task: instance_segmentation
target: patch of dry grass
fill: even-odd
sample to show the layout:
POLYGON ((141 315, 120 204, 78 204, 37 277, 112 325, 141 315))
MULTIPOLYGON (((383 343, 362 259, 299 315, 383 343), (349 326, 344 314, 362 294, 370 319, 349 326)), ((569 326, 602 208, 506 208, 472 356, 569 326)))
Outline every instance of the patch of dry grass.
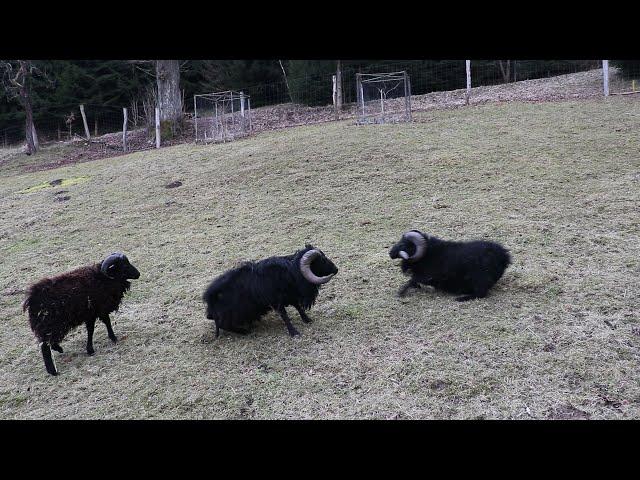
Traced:
POLYGON ((640 413, 638 292, 640 285, 640 247, 638 211, 640 196, 640 103, 633 97, 573 102, 488 105, 418 114, 414 124, 356 126, 349 121, 268 132, 235 143, 206 146, 184 145, 27 174, 4 173, 0 179, 0 314, 4 320, 0 335, 0 418, 638 418, 640 413), (302 336, 291 340, 279 317, 269 314, 248 337, 225 334, 215 341, 211 323, 205 319, 200 297, 209 280, 241 260, 289 253, 311 241, 325 251, 341 269, 334 280, 322 288, 308 326, 290 312, 302 336), (64 341, 65 354, 55 354, 61 375, 47 376, 25 315, 21 313, 22 291, 30 281, 100 259, 115 249, 124 251, 142 273, 112 321, 120 342, 112 346, 101 324, 96 328, 94 358, 84 354, 85 331, 79 328, 64 341), (399 300, 394 293, 404 280, 387 249, 408 228, 417 228, 448 239, 492 238, 507 245, 515 262, 487 299, 460 304, 444 293, 417 292, 399 300), (23 193, 18 192, 54 179, 86 177, 87 181, 66 187, 67 202, 56 201, 55 188, 23 193), (166 190, 165 186, 175 180, 183 185, 166 190))

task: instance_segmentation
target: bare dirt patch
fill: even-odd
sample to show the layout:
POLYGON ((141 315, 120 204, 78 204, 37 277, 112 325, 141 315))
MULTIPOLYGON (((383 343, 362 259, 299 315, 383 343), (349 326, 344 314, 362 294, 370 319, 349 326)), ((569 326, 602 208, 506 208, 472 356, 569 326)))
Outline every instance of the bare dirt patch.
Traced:
POLYGON ((569 404, 559 406, 551 411, 547 416, 547 418, 555 420, 586 420, 590 418, 590 414, 575 407, 575 406, 569 404))

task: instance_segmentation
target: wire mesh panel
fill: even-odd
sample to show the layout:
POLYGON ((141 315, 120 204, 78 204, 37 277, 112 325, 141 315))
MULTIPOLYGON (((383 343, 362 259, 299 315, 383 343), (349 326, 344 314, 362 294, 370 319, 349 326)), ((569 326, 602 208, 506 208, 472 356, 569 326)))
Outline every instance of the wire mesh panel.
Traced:
POLYGON ((610 61, 609 76, 609 90, 612 95, 618 94, 623 95, 640 93, 640 60, 626 60, 616 61, 610 61))
POLYGON ((225 142, 249 135, 252 129, 250 97, 242 92, 226 91, 217 93, 194 95, 194 117, 196 142, 225 142))
POLYGON ((400 72, 372 74, 356 73, 357 115, 357 124, 411 122, 411 92, 409 78, 405 70, 400 72))

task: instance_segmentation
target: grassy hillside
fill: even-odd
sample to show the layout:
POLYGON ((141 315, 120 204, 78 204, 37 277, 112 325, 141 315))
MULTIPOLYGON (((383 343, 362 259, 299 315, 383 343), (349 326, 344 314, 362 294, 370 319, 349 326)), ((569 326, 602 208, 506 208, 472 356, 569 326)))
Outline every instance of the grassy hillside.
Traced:
POLYGON ((640 321, 638 314, 640 283, 640 102, 634 97, 556 103, 488 105, 418 114, 412 125, 356 126, 350 121, 268 132, 238 142, 207 146, 184 145, 25 174, 20 162, 5 155, 0 177, 0 418, 638 418, 640 413, 640 321), (225 333, 214 340, 212 322, 206 320, 200 294, 211 279, 241 260, 291 253, 307 242, 320 247, 341 269, 334 280, 322 288, 309 325, 303 324, 293 309, 289 312, 302 336, 291 339, 278 315, 269 314, 248 337, 225 333), (101 322, 96 325, 94 358, 85 355, 85 328, 76 329, 63 343, 65 354, 55 354, 60 376, 46 376, 37 346, 21 308, 24 287, 36 279, 99 260, 114 250, 123 250, 143 274, 112 319, 120 343, 112 345, 101 322), (394 295, 404 279, 387 248, 411 227, 448 239, 490 238, 506 244, 515 262, 487 299, 460 304, 449 295, 424 291, 399 299, 394 295), (178 188, 164 188, 175 180, 183 183, 178 188))

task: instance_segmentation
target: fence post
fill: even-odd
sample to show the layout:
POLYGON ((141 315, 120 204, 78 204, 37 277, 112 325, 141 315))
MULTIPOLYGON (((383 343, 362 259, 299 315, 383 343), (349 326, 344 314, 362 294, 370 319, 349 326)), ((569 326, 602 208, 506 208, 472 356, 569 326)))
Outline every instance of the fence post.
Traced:
POLYGON ((465 101, 466 105, 469 105, 470 101, 471 85, 471 75, 470 60, 466 60, 466 96, 465 101))
POLYGON ((405 116, 407 121, 411 121, 411 102, 410 83, 408 75, 405 70, 404 75, 404 82, 405 104, 405 116))
POLYGON ((123 108, 123 115, 124 119, 123 124, 123 151, 126 152, 127 148, 127 125, 128 121, 127 108, 123 108))
POLYGON ((231 93, 231 112, 232 124, 232 128, 235 128, 235 121, 233 97, 233 90, 231 93))
MULTIPOLYGON (((198 138, 198 124, 197 119, 198 121, 197 114, 197 108, 196 95, 194 95, 194 116, 195 136, 195 141, 197 144, 198 138)), ((205 128, 205 132, 206 134, 206 130, 205 128)))
POLYGON ((409 121, 412 121, 411 104, 411 95, 412 97, 411 90, 411 81, 408 75, 408 73, 406 78, 407 86, 407 94, 409 110, 409 121))
POLYGON ((83 121, 85 132, 87 140, 91 141, 90 140, 90 135, 86 117, 83 104, 81 104, 80 107, 80 109, 83 121))
POLYGON ((211 131, 213 135, 214 140, 216 140, 218 135, 219 129, 218 125, 220 120, 218 116, 218 101, 219 100, 215 99, 214 108, 215 106, 215 116, 212 123, 212 129, 211 131))
POLYGON ((365 115, 365 102, 363 92, 363 87, 361 81, 360 82, 359 90, 361 101, 362 106, 362 110, 363 118, 365 115))
POLYGON ((37 133, 35 126, 36 125, 32 123, 32 128, 31 130, 34 146, 35 144, 36 150, 39 149, 39 143, 37 133))
POLYGON ((160 110, 157 106, 155 109, 155 121, 156 143, 156 148, 159 149, 160 147, 161 142, 160 133, 160 110))
POLYGON ((332 99, 334 107, 336 107, 336 100, 337 90, 336 75, 332 75, 332 99))
POLYGON ((609 62, 608 60, 602 60, 603 68, 604 90, 604 95, 605 97, 609 96, 609 62))

